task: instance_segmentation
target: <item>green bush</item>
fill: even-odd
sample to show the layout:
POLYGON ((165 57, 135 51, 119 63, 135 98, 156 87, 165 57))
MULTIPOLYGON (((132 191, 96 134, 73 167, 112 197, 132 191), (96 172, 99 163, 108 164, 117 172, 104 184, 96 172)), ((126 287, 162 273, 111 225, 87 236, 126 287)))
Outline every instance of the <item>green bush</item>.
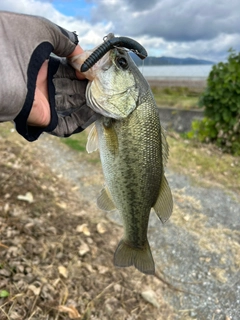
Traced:
POLYGON ((229 49, 230 54, 226 63, 221 62, 213 66, 211 71, 207 80, 207 86, 205 91, 200 98, 199 103, 199 107, 204 107, 205 116, 202 121, 193 123, 192 130, 188 135, 190 137, 196 137, 201 141, 210 142, 214 142, 225 151, 238 155, 240 155, 240 54, 231 49, 229 49))

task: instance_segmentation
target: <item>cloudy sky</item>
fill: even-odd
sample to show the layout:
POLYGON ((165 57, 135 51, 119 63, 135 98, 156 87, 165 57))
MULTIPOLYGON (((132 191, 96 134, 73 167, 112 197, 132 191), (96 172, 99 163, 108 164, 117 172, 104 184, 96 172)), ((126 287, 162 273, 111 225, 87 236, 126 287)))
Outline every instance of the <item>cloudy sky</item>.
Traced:
POLYGON ((109 32, 113 32, 117 35, 132 37, 144 45, 150 55, 160 56, 189 57, 208 59, 217 62, 226 59, 230 46, 240 52, 240 0, 234 0, 158 0, 38 0, 0 0, 0 10, 4 10, 43 16, 71 31, 77 31, 81 46, 85 49, 90 49, 101 43, 104 36, 109 32))

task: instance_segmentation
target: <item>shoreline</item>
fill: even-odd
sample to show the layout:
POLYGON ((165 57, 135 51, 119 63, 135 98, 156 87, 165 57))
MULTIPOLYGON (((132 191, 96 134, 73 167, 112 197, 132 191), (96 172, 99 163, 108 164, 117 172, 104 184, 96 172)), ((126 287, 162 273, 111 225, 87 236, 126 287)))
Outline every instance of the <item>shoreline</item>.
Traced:
POLYGON ((207 78, 203 77, 193 78, 195 77, 145 77, 151 87, 160 87, 164 88, 165 87, 186 87, 200 90, 201 92, 206 86, 207 82, 207 78))

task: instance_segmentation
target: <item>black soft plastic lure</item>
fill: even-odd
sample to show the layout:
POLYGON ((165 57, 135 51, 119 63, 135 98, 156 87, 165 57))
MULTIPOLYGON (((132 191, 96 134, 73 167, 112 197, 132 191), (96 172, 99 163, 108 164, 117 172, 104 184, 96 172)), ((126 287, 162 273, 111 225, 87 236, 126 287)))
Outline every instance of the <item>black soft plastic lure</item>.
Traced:
POLYGON ((82 65, 81 70, 81 72, 85 72, 89 70, 92 66, 104 56, 107 52, 115 47, 124 47, 131 50, 132 51, 136 54, 142 59, 145 59, 147 56, 147 52, 143 46, 141 45, 136 41, 130 38, 126 37, 114 37, 114 35, 112 34, 108 34, 110 35, 106 36, 104 42, 88 57, 82 65))

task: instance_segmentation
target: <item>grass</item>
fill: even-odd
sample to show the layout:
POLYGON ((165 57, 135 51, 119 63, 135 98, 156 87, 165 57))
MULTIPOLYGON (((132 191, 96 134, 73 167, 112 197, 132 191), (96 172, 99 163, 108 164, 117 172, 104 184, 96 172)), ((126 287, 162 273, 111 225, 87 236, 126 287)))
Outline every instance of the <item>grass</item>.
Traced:
POLYGON ((87 137, 89 130, 86 130, 80 133, 81 134, 76 134, 71 136, 67 138, 61 138, 61 141, 67 145, 72 149, 81 152, 85 152, 86 150, 87 137))
MULTIPOLYGON (((204 144, 184 139, 182 136, 173 132, 169 132, 167 139, 170 147, 170 153, 168 167, 177 172, 186 174, 194 179, 195 183, 202 184, 209 186, 214 184, 223 186, 227 189, 234 191, 240 194, 240 157, 235 157, 229 154, 221 152, 218 148, 210 144, 204 144)), ((100 162, 98 151, 87 155, 85 147, 87 140, 88 130, 85 130, 84 132, 62 140, 65 143, 71 148, 80 152, 81 152, 85 160, 95 164, 100 162)))
POLYGON ((168 137, 168 141, 170 148, 169 167, 175 171, 188 175, 193 178, 195 182, 202 184, 203 179, 205 186, 214 184, 223 186, 228 189, 236 192, 240 194, 240 157, 221 152, 216 146, 209 144, 205 144, 197 143, 192 141, 186 140, 179 135, 171 132, 168 137))
POLYGON ((164 106, 168 106, 176 108, 185 109, 194 109, 198 108, 198 100, 200 96, 201 92, 198 91, 200 90, 194 90, 194 88, 180 87, 164 87, 166 88, 152 86, 154 87, 151 88, 155 99, 157 104, 159 107, 164 106))
MULTIPOLYGON (((204 144, 184 139, 182 136, 173 132, 170 132, 167 138, 170 148, 170 153, 168 167, 177 172, 189 175, 196 183, 208 186, 215 184, 224 186, 227 189, 240 193, 240 157, 233 156, 229 154, 221 152, 218 148, 210 144, 204 144)), ((100 161, 98 151, 87 155, 86 150, 87 137, 89 130, 85 130, 84 132, 65 139, 60 139, 71 148, 83 154, 84 158, 92 163, 99 163, 100 161)))
POLYGON ((86 149, 85 145, 82 144, 82 140, 83 140, 81 136, 82 135, 79 135, 79 139, 72 138, 62 139, 62 143, 63 142, 67 145, 74 150, 81 152, 85 152, 86 149))
POLYGON ((86 151, 86 147, 88 134, 90 130, 88 127, 87 129, 82 132, 78 134, 73 135, 67 138, 61 138, 61 142, 62 142, 72 149, 76 151, 81 152, 82 156, 82 159, 91 163, 100 163, 99 153, 98 152, 94 152, 90 154, 89 155, 86 151))
MULTIPOLYGON (((227 189, 232 190, 240 194, 240 156, 233 156, 226 153, 222 153, 215 145, 197 143, 193 141, 186 140, 178 134, 169 131, 167 138, 170 148, 170 154, 168 164, 167 166, 176 172, 182 173, 192 177, 195 182, 199 184, 204 182, 205 186, 209 186, 214 184, 223 186, 227 189)), ((89 129, 79 134, 76 134, 68 138, 61 139, 61 141, 76 151, 81 152, 83 159, 92 163, 100 165, 99 152, 94 152, 89 155, 86 151, 86 146, 89 129)), ((10 141, 15 139, 17 133, 9 134, 12 130, 12 124, 0 124, 0 136, 5 137, 10 141)), ((24 140, 19 136, 20 140, 24 140)))

